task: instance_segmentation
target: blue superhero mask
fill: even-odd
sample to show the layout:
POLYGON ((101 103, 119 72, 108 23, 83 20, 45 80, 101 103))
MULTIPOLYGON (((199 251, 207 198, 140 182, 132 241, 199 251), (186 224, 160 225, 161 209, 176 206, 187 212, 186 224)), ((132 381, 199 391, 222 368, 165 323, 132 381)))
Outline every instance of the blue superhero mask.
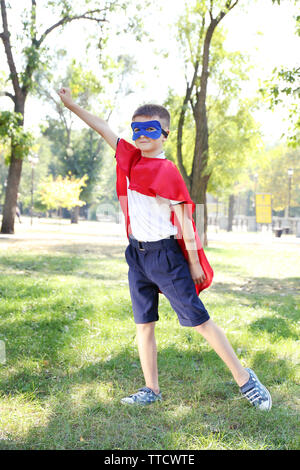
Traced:
POLYGON ((162 133, 166 138, 168 135, 168 133, 162 129, 160 122, 156 120, 150 120, 152 121, 140 122, 132 122, 131 125, 132 131, 133 129, 133 134, 132 138, 134 141, 136 140, 143 135, 148 137, 152 139, 158 139, 161 135, 162 133))

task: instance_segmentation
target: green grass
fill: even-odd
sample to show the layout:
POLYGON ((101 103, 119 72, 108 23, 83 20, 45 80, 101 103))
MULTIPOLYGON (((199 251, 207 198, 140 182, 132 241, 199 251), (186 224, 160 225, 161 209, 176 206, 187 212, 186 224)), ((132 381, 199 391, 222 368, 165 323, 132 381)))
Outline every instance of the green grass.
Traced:
POLYGON ((206 253, 215 271, 215 279, 212 287, 200 295, 215 323, 222 327, 245 366, 251 366, 272 392, 273 406, 271 413, 264 413, 251 407, 240 395, 237 387, 225 365, 194 330, 181 327, 166 299, 160 296, 160 319, 156 328, 159 357, 160 384, 165 401, 146 408, 132 408, 120 404, 120 398, 144 385, 135 339, 123 246, 96 243, 94 238, 81 243, 61 242, 54 244, 27 243, 0 240, 0 338, 6 345, 6 363, 0 366, 0 449, 149 449, 153 450, 188 449, 299 449, 299 399, 297 357, 299 352, 300 274, 299 245, 241 245, 233 246, 212 242, 206 253))

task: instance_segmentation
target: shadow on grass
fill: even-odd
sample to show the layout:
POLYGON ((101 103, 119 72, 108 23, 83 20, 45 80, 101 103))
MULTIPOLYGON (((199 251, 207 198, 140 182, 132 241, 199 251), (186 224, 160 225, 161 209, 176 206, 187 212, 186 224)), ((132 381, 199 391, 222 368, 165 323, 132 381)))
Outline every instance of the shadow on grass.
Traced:
POLYGON ((3 270, 10 268, 17 271, 17 274, 22 274, 31 272, 50 273, 62 273, 64 274, 74 272, 86 263, 85 258, 65 256, 42 255, 18 254, 18 256, 14 255, 2 256, 0 258, 0 264, 3 270))
POLYGON ((53 246, 48 246, 49 253, 50 251, 58 252, 62 252, 64 253, 81 255, 94 254, 98 256, 114 259, 124 256, 124 253, 127 245, 114 245, 99 243, 80 243, 72 242, 72 244, 57 244, 53 246))
POLYGON ((19 255, 18 259, 14 256, 0 257, 0 269, 8 275, 19 276, 32 274, 59 275, 65 276, 70 275, 94 279, 111 280, 116 280, 120 278, 120 271, 116 269, 115 272, 107 265, 107 260, 119 263, 125 264, 125 259, 119 249, 114 251, 101 252, 100 256, 92 256, 85 254, 81 254, 81 256, 59 255, 56 256, 52 255, 19 255))
MULTIPOLYGON (((100 316, 102 312, 111 312, 111 318, 121 321, 132 318, 130 298, 122 298, 121 303, 119 298, 109 296, 98 305, 97 301, 84 302, 75 295, 86 288, 86 284, 76 286, 66 297, 63 286, 54 290, 43 283, 36 283, 30 279, 21 279, 16 283, 6 283, 3 279, 0 285, 0 294, 7 302, 7 306, 4 301, 0 308, 0 313, 2 317, 0 332, 0 339, 7 341, 11 360, 15 361, 20 357, 26 356, 35 359, 51 357, 58 361, 60 348, 71 341, 73 336, 80 337, 85 330, 86 326, 82 321, 87 317, 100 316), (15 319, 11 320, 11 315, 18 315, 15 319), (14 313, 8 313, 14 308, 14 313), (13 307, 9 305, 13 301, 13 307)), ((299 303, 291 297, 285 298, 279 297, 280 302, 278 305, 278 295, 259 295, 255 293, 232 290, 232 285, 221 283, 215 283, 213 289, 216 293, 227 292, 236 301, 246 301, 245 307, 260 308, 267 308, 270 312, 270 316, 266 315, 256 319, 246 327, 252 334, 257 335, 263 332, 268 333, 270 343, 289 338, 297 341, 298 335, 293 329, 293 322, 299 321, 299 303)), ((280 281, 289 285, 295 282, 295 277, 280 281)), ((114 289, 110 287, 103 290, 103 297, 114 289)), ((113 279, 112 274, 108 273, 106 279, 113 279)), ((107 315, 103 321, 108 321, 107 315)))
POLYGON ((225 293, 229 296, 231 296, 239 301, 242 300, 246 301, 245 306, 250 306, 254 308, 259 307, 267 307, 283 315, 285 315, 295 319, 299 318, 299 300, 298 296, 300 296, 299 282, 299 278, 286 278, 281 280, 270 278, 263 278, 259 277, 257 278, 245 279, 245 284, 237 283, 216 282, 211 286, 211 291, 221 295, 225 293), (287 307, 292 310, 288 312, 286 310, 287 307))
POLYGON ((299 335, 294 331, 286 320, 287 319, 279 318, 263 317, 251 323, 249 327, 252 333, 257 334, 263 332, 267 332, 270 336, 270 341, 275 342, 284 339, 290 338, 297 341, 299 339, 299 335))
MULTIPOLYGON (((162 349, 159 353, 160 383, 163 393, 164 401, 148 407, 133 407, 121 405, 120 399, 143 385, 142 373, 139 367, 132 367, 132 361, 138 358, 125 347, 122 352, 107 361, 102 361, 79 368, 74 373, 66 370, 57 379, 57 371, 53 370, 51 374, 26 374, 22 377, 11 378, 2 390, 2 394, 14 395, 34 392, 37 403, 42 406, 46 406, 48 397, 51 397, 51 412, 46 425, 33 425, 22 439, 0 441, 0 448, 5 449, 157 449, 188 449, 189 443, 195 446, 195 442, 204 443, 213 440, 215 444, 233 449, 248 443, 251 448, 259 448, 264 440, 268 448, 287 448, 291 447, 296 427, 296 417, 293 409, 281 402, 270 414, 260 413, 250 407, 245 400, 238 400, 238 386, 229 377, 221 361, 216 359, 214 351, 203 351, 198 355, 191 351, 178 351, 175 346, 162 349), (24 382, 31 384, 32 388, 24 389, 24 382), (80 386, 81 393, 77 393, 80 386)), ((288 364, 283 360, 276 360, 269 351, 257 353, 254 358, 255 369, 259 377, 266 379, 268 386, 278 383, 278 373, 283 377, 292 373, 288 364), (266 364, 270 365, 266 378, 266 364)))
MULTIPOLYGON (((254 294, 263 294, 270 295, 268 294, 287 295, 300 295, 300 289, 299 285, 300 277, 289 277, 281 279, 269 277, 250 277, 241 278, 245 282, 233 283, 213 282, 212 288, 218 292, 222 292, 224 291, 237 293, 241 295, 254 294)), ((241 281, 240 277, 238 281, 241 281)))
MULTIPOLYGON (((22 305, 24 308, 24 297, 20 295, 20 311, 17 319, 11 320, 10 315, 5 317, 5 311, 2 315, 0 339, 4 339, 11 364, 15 363, 19 358, 23 359, 27 357, 33 360, 50 359, 55 362, 60 360, 60 349, 71 343, 74 339, 88 334, 90 328, 88 319, 96 317, 97 321, 103 312, 112 312, 111 316, 115 320, 123 321, 132 318, 131 304, 129 300, 122 299, 122 308, 109 297, 104 301, 101 302, 101 309, 96 303, 90 302, 78 303, 76 299, 72 302, 71 300, 65 300, 61 292, 59 299, 47 299, 39 300, 37 296, 38 290, 35 290, 35 298, 38 304, 27 307, 30 317, 26 316, 26 309, 22 317, 22 305)), ((41 288, 40 293, 45 297, 45 289, 41 288)), ((104 321, 110 321, 106 314, 104 321)), ((26 290, 24 295, 26 299, 26 290)))
POLYGON ((227 283, 215 283, 212 289, 218 294, 227 293, 229 297, 232 296, 233 301, 243 302, 244 307, 250 307, 254 309, 262 309, 270 311, 270 315, 266 315, 253 321, 247 328, 254 334, 268 333, 271 342, 275 342, 281 339, 285 339, 289 338, 297 340, 298 336, 293 328, 300 317, 300 313, 298 295, 300 295, 299 287, 299 278, 286 278, 281 280, 269 278, 252 278, 250 282, 245 283, 244 286, 234 285, 227 283), (251 289, 248 288, 251 283, 251 289))

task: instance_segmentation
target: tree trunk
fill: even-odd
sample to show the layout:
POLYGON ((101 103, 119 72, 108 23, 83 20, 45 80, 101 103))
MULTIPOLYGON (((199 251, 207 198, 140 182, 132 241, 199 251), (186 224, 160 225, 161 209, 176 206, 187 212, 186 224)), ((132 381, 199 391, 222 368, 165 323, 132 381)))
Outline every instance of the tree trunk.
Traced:
POLYGON ((227 232, 232 231, 233 221, 234 215, 234 211, 235 197, 234 195, 230 195, 229 198, 228 216, 228 221, 227 232))
MULTIPOLYGON (((192 199, 195 203, 204 205, 203 238, 203 244, 207 247, 207 217, 206 192, 209 179, 211 175, 207 170, 209 146, 208 141, 208 129, 206 103, 208 77, 209 75, 209 59, 211 42, 215 29, 219 23, 230 10, 237 4, 239 0, 228 0, 226 3, 226 11, 220 11, 217 17, 213 19, 213 3, 211 0, 209 10, 210 22, 205 35, 202 54, 199 54, 200 50, 195 51, 198 58, 202 57, 202 67, 201 76, 198 77, 198 73, 199 59, 194 65, 194 71, 193 78, 190 85, 187 85, 186 93, 179 119, 177 141, 177 157, 180 170, 186 183, 192 199), (182 160, 182 141, 184 120, 188 102, 189 102, 192 108, 196 129, 196 135, 193 159, 193 163, 191 175, 187 175, 182 160), (197 84, 197 77, 200 78, 200 88, 197 84), (196 88, 195 97, 195 101, 193 94, 194 88, 196 88)), ((203 27, 205 22, 203 18, 203 27)))
POLYGON ((71 224, 78 224, 79 216, 79 211, 80 207, 78 206, 77 206, 73 208, 71 212, 71 224))
MULTIPOLYGON (((21 176, 23 162, 21 158, 16 158, 14 154, 14 149, 12 148, 6 189, 5 200, 3 211, 3 216, 2 220, 1 233, 8 234, 14 234, 14 222, 15 220, 18 192, 21 176)), ((23 127, 24 123, 23 119, 26 95, 25 95, 20 92, 16 95, 15 100, 15 106, 14 111, 22 114, 22 118, 20 121, 20 127, 23 127)))
MULTIPOLYGON (((7 9, 12 7, 7 4, 5 0, 0 0, 0 7, 3 31, 0 29, 0 38, 3 43, 10 74, 10 78, 14 91, 14 96, 9 92, 4 92, 4 95, 10 97, 14 103, 14 111, 22 114, 19 126, 23 126, 24 107, 27 94, 31 90, 33 81, 33 74, 38 68, 40 64, 40 49, 42 44, 46 38, 52 31, 62 27, 66 24, 82 19, 95 21, 99 24, 105 21, 106 12, 111 9, 111 5, 86 11, 80 14, 76 14, 71 11, 67 14, 62 14, 61 18, 55 23, 50 26, 37 38, 36 10, 37 4, 36 0, 31 0, 31 11, 23 25, 25 34, 31 37, 31 43, 30 52, 25 54, 26 60, 26 64, 23 70, 22 74, 18 74, 14 58, 14 49, 11 43, 11 34, 9 30, 9 24, 7 16, 7 9)), ((22 164, 22 160, 15 158, 12 152, 4 206, 1 233, 14 234, 14 221, 16 212, 17 196, 21 176, 22 164)), ((18 47, 18 43, 14 46, 18 47)))
POLYGON ((200 176, 198 180, 193 180, 193 185, 191 189, 191 193, 190 194, 192 199, 195 203, 197 207, 195 214, 203 216, 200 221, 196 219, 197 228, 200 228, 200 232, 202 236, 201 240, 204 246, 207 246, 208 242, 207 237, 207 221, 208 223, 207 210, 206 198, 207 186, 209 177, 205 176, 200 176))
POLYGON ((2 222, 1 233, 8 234, 14 234, 14 225, 16 210, 18 191, 21 176, 22 166, 22 159, 16 158, 12 155, 8 174, 6 191, 5 198, 5 202, 3 212, 3 217, 2 222))
POLYGON ((209 148, 208 141, 208 129, 206 103, 209 56, 209 49, 213 33, 217 24, 217 21, 212 21, 208 29, 205 37, 202 62, 201 85, 200 91, 196 93, 196 102, 193 111, 196 128, 196 133, 193 163, 191 177, 191 186, 190 190, 192 198, 196 204, 204 204, 204 222, 203 243, 206 247, 208 243, 207 236, 207 214, 206 195, 207 187, 210 176, 211 175, 206 173, 208 158, 208 152, 209 148))

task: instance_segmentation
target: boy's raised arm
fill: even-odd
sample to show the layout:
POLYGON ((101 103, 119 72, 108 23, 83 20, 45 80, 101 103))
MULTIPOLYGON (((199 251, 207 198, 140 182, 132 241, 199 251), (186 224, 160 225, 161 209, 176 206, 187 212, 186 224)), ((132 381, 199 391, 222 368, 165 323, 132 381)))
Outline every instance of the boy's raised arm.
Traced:
POLYGON ((81 119, 90 127, 100 134, 109 145, 116 151, 118 137, 111 129, 106 121, 96 116, 85 110, 75 103, 72 98, 70 89, 63 87, 59 90, 58 94, 60 97, 63 104, 81 119))

